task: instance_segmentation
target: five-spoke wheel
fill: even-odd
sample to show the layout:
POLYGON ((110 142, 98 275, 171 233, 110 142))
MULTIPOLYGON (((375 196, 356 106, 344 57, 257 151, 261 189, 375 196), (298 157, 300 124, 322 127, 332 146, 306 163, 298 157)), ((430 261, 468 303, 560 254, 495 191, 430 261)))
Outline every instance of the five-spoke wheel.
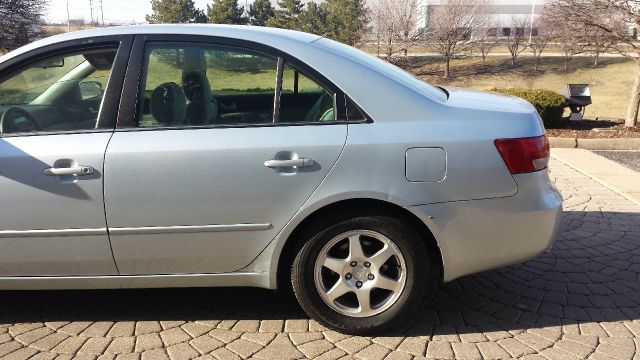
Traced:
POLYGON ((339 313, 350 316, 361 317, 371 316, 387 310, 398 298, 406 285, 406 266, 404 258, 396 245, 389 239, 380 233, 368 230, 356 230, 341 234, 330 240, 322 249, 318 255, 315 266, 314 278, 316 287, 320 295, 327 305, 339 313))
POLYGON ((295 294, 303 309, 313 318, 324 325, 339 331, 355 334, 368 334, 381 332, 405 322, 418 307, 429 287, 435 286, 437 270, 431 265, 424 242, 413 227, 397 218, 383 215, 371 215, 344 219, 327 225, 322 225, 310 232, 310 236, 297 254, 292 267, 291 279, 295 294))

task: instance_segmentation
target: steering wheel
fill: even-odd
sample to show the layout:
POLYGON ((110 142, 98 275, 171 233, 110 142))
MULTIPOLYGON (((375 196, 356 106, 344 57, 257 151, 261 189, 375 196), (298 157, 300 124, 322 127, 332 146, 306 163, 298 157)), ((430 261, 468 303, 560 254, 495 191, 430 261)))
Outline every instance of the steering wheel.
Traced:
POLYGON ((36 120, 31 113, 24 109, 19 107, 11 107, 4 112, 0 118, 0 134, 7 133, 15 132, 34 131, 39 131, 41 130, 36 120), (16 115, 20 115, 26 119, 31 125, 31 129, 24 129, 21 127, 17 127, 15 123, 14 124, 15 117, 11 117, 12 114, 16 115))

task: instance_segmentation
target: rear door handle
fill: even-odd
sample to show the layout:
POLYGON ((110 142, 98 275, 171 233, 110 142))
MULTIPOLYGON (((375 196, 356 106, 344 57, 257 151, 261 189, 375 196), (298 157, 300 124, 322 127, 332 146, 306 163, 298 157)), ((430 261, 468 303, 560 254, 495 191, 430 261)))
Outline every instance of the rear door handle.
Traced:
POLYGON ((313 166, 314 160, 307 158, 299 158, 301 159, 278 160, 273 159, 265 161, 264 166, 270 168, 275 168, 294 167, 301 168, 313 166))
POLYGON ((48 176, 57 176, 72 175, 83 176, 92 175, 95 169, 93 167, 89 166, 76 165, 76 166, 65 168, 57 168, 53 167, 44 170, 44 174, 48 176))

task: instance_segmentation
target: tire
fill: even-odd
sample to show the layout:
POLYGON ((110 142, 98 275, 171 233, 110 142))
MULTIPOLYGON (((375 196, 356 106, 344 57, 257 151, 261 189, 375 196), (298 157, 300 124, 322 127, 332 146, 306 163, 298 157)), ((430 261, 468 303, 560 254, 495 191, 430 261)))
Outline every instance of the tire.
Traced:
POLYGON ((295 257, 291 270, 291 282, 296 297, 301 306, 310 317, 327 327, 340 332, 356 335, 371 335, 391 330, 406 322, 423 301, 426 295, 437 288, 437 269, 435 264, 431 264, 424 243, 416 231, 410 226, 393 217, 376 215, 359 217, 339 221, 311 234, 295 257), (357 244, 361 245, 362 252, 358 251, 357 244))

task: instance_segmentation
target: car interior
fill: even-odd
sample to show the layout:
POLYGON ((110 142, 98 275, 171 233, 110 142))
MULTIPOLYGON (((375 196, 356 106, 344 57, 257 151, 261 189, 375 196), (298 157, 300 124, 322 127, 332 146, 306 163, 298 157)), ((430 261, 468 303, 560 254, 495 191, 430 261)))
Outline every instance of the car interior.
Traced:
MULTIPOLYGON (((142 95, 143 100, 138 126, 145 127, 204 126, 211 125, 259 124, 273 123, 276 76, 275 60, 263 59, 258 55, 244 53, 240 50, 229 50, 225 47, 208 49, 207 47, 178 49, 156 48, 152 46, 146 51, 145 82, 142 95), (175 51, 176 56, 165 56, 170 51, 175 51), (215 82, 226 82, 226 85, 219 85, 215 82), (248 81, 250 85, 242 85, 248 81)), ((280 101, 279 123, 321 122, 335 120, 334 95, 309 78, 289 66, 283 81, 290 80, 290 86, 283 85, 280 101), (301 86, 303 76, 305 87, 301 86)))
MULTIPOLYGON (((145 71, 146 85, 143 90, 138 127, 163 127, 217 125, 269 124, 274 122, 274 102, 276 82, 276 60, 265 55, 228 47, 180 48, 178 61, 169 65, 161 63, 160 50, 167 52, 165 44, 164 49, 151 47, 147 52, 145 71)), ((116 49, 104 49, 71 54, 47 59, 23 69, 0 83, 0 134, 84 130, 95 128, 105 89, 116 54, 116 49)), ((283 73, 278 123, 295 123, 335 121, 334 94, 301 72, 287 64, 283 73)))
POLYGON ((4 134, 40 131, 66 131, 92 129, 96 127, 97 117, 116 53, 115 48, 106 50, 97 50, 47 59, 23 69, 0 84, 0 133, 4 134))

